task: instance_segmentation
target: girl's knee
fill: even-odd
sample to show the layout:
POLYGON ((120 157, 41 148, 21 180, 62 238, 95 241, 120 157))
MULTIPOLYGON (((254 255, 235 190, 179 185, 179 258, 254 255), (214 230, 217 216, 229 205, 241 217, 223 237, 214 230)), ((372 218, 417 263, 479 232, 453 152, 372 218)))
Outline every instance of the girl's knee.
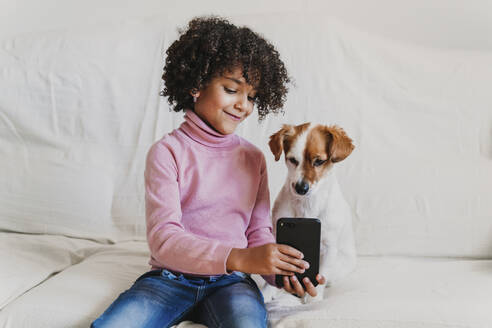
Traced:
POLYGON ((238 294, 228 299, 227 302, 221 302, 220 306, 210 306, 210 304, 206 307, 208 311, 207 317, 212 317, 219 327, 239 327, 243 328, 252 327, 267 327, 267 312, 263 301, 255 293, 247 292, 243 294, 238 294))

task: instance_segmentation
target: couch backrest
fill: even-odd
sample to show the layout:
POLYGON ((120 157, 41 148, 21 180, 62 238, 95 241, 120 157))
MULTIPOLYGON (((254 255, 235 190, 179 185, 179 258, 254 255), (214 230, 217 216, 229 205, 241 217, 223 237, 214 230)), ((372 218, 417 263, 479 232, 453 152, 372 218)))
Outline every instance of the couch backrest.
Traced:
MULTIPOLYGON (((284 180, 286 172, 283 160, 275 162, 267 147, 268 137, 284 123, 299 124, 307 121, 341 125, 354 140, 356 149, 348 159, 338 164, 337 171, 342 190, 353 210, 358 252, 365 255, 399 254, 412 255, 492 257, 492 92, 492 59, 491 54, 419 47, 365 34, 321 15, 278 14, 230 17, 233 22, 250 26, 275 44, 294 79, 285 108, 285 116, 270 116, 259 125, 255 114, 242 125, 237 132, 261 148, 267 157, 272 203, 284 180)), ((40 33, 0 40, 0 229, 30 233, 60 234, 109 242, 130 239, 145 239, 143 172, 146 152, 152 143, 180 124, 183 114, 170 112, 166 100, 159 95, 165 50, 177 37, 177 29, 187 22, 163 16, 111 24, 40 33)))

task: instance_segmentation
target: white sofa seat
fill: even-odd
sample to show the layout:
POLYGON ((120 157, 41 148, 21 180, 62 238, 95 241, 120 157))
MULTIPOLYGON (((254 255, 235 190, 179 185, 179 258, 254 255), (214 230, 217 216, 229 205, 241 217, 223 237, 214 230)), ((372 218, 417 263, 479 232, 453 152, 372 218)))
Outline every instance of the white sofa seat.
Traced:
MULTIPOLYGON (((269 321, 272 327, 308 327, 421 328, 486 328, 492 321, 492 260, 442 259, 415 257, 380 257, 364 256, 359 258, 358 268, 346 279, 325 290, 325 299, 319 303, 304 305, 286 306, 274 301, 267 304, 270 316, 269 321)), ((90 241, 59 236, 42 236, 2 233, 0 249, 12 249, 10 256, 1 256, 0 263, 2 268, 10 268, 11 286, 16 282, 19 287, 16 291, 23 289, 23 293, 15 292, 9 298, 9 303, 0 310, 0 328, 32 327, 86 327, 106 309, 119 294, 131 286, 137 277, 148 270, 148 250, 145 241, 123 242, 111 245, 104 245, 90 241), (30 259, 50 269, 41 270, 33 265, 26 267, 20 248, 10 248, 20 244, 29 249, 30 259), (42 283, 32 282, 43 273, 42 283), (54 248, 67 250, 57 254, 54 248)), ((190 322, 182 322, 179 327, 201 327, 190 322)))
POLYGON ((383 257, 359 256, 357 269, 346 279, 325 290, 325 299, 320 303, 300 306, 295 309, 281 307, 274 303, 267 305, 271 314, 270 320, 274 327, 317 327, 344 328, 348 327, 379 328, 473 328, 492 327, 492 260, 452 259, 416 257, 383 257))
POLYGON ((148 247, 145 241, 136 241, 105 245, 86 240, 57 236, 42 236, 15 234, 15 245, 12 238, 3 233, 0 244, 0 249, 11 249, 9 256, 0 258, 0 267, 9 270, 9 280, 12 292, 6 299, 9 303, 0 310, 0 327, 88 327, 92 321, 102 313, 120 293, 129 288, 134 280, 149 269, 148 262, 149 258, 148 247), (24 249, 28 247, 30 251, 26 252, 12 246, 24 245, 24 249), (24 258, 23 254, 29 254, 24 258))
POLYGON ((83 259, 83 248, 96 244, 87 240, 67 238, 63 236, 49 235, 0 232, 0 278, 1 282, 0 295, 0 310, 11 301, 48 279, 53 275, 64 270, 83 259))

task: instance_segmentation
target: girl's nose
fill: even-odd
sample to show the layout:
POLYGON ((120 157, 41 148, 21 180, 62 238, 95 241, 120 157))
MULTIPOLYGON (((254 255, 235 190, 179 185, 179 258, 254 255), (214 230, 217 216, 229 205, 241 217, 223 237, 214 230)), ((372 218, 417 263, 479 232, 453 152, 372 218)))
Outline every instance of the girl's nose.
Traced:
POLYGON ((236 104, 236 108, 242 111, 246 110, 247 109, 248 95, 242 96, 240 95, 237 100, 235 106, 236 104))

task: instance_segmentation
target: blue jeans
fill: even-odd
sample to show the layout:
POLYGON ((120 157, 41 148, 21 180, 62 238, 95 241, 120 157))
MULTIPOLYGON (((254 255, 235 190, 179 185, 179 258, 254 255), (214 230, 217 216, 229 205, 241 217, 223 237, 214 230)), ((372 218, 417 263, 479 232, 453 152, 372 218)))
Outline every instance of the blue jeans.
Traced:
POLYGON ((144 274, 137 279, 131 288, 122 293, 99 318, 92 323, 91 327, 122 327, 169 327, 185 320, 189 320, 211 327, 267 327, 267 314, 262 294, 253 280, 247 275, 241 272, 233 272, 232 274, 199 278, 171 272, 167 270, 153 270, 144 274))

